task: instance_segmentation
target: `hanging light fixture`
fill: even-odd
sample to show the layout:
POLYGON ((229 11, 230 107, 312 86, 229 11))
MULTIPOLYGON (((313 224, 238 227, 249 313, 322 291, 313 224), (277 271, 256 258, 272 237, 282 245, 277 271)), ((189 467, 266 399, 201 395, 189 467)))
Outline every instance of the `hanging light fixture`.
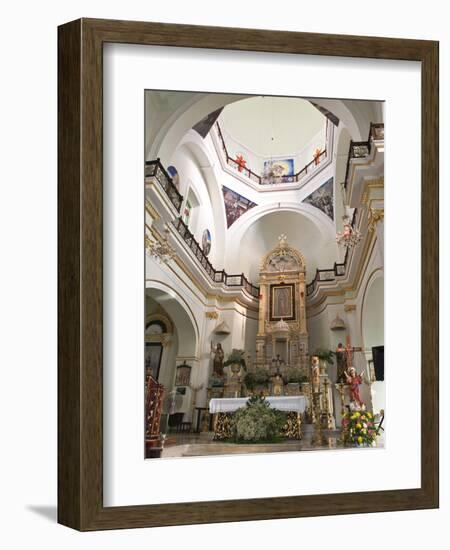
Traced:
POLYGON ((359 243, 362 237, 361 232, 357 228, 353 227, 352 221, 348 215, 345 215, 342 217, 343 221, 343 231, 336 234, 336 242, 340 245, 348 249, 353 248, 359 243))
POLYGON ((164 230, 164 236, 159 240, 152 240, 146 234, 145 240, 146 250, 149 256, 160 262, 164 263, 168 263, 175 255, 175 251, 168 241, 169 231, 167 227, 164 230))

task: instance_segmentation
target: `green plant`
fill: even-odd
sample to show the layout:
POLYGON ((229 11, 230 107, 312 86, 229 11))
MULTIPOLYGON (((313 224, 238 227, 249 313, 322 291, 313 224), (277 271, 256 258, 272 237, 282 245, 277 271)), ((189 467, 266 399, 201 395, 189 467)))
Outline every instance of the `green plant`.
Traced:
POLYGON ((227 360, 222 365, 227 366, 233 364, 237 364, 241 366, 244 370, 248 370, 246 368, 246 364, 244 356, 245 355, 245 351, 244 350, 236 349, 232 349, 232 351, 229 355, 227 360))
POLYGON ((300 369, 292 369, 288 371, 287 379, 288 383, 298 383, 300 384, 308 381, 308 377, 302 373, 300 369))
POLYGON ((332 365, 333 363, 333 358, 336 354, 333 351, 320 348, 317 348, 314 354, 316 356, 321 360, 325 360, 328 364, 332 365))
POLYGON ((265 369, 261 368, 257 368, 254 372, 247 372, 244 378, 244 383, 248 390, 252 390, 259 386, 263 386, 267 387, 269 382, 269 372, 265 369))
POLYGON ((234 437, 237 442, 265 442, 278 440, 280 432, 285 422, 285 415, 276 409, 272 409, 264 397, 258 396, 253 396, 248 401, 245 407, 237 410, 233 418, 233 423, 234 437))

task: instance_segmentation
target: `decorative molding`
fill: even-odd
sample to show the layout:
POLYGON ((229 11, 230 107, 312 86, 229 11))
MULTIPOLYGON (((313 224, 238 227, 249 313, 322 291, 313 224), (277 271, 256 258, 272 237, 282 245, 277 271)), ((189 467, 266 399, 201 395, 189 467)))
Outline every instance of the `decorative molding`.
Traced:
POLYGON ((211 320, 215 320, 218 319, 219 315, 218 312, 214 311, 206 311, 205 314, 206 318, 211 320))
POLYGON ((376 226, 379 221, 384 220, 384 209, 370 208, 369 207, 368 214, 368 218, 369 220, 368 229, 371 233, 372 232, 376 229, 376 226))
POLYGON ((349 312, 351 312, 356 311, 357 307, 356 304, 345 304, 344 307, 344 311, 348 313, 349 312))

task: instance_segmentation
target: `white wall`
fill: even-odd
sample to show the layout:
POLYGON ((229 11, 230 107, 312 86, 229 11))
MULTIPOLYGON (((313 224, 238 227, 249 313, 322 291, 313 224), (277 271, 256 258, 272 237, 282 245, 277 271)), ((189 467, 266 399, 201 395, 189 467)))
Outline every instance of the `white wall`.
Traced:
MULTIPOLYGON (((284 541, 300 539, 304 546, 318 545, 338 550, 361 544, 365 550, 378 550, 399 545, 410 550, 441 546, 448 537, 447 528, 450 510, 450 436, 447 420, 450 416, 450 375, 446 363, 445 336, 450 330, 450 216, 442 216, 441 235, 442 300, 441 317, 443 367, 441 371, 441 510, 310 518, 80 534, 55 524, 56 486, 56 25, 82 16, 234 26, 441 40, 441 152, 450 150, 450 108, 447 99, 450 94, 450 40, 444 2, 398 2, 381 0, 367 10, 356 8, 354 2, 324 0, 319 11, 316 4, 279 1, 256 10, 252 3, 230 0, 225 9, 193 0, 188 3, 175 0, 150 5, 135 0, 102 2, 98 0, 57 3, 44 0, 39 2, 7 3, 2 13, 8 22, 1 35, 4 73, 10 76, 9 85, 1 87, 2 123, 2 209, 1 224, 3 269, 0 274, 3 389, 0 405, 5 449, 1 456, 2 496, 0 507, 4 520, 1 538, 4 546, 14 548, 36 546, 36 540, 48 549, 96 549, 103 545, 112 550, 126 548, 132 550, 146 547, 196 549, 243 549, 256 542, 261 549, 272 549, 284 541), (38 318, 31 331, 24 329, 30 314, 38 318), (24 164, 35 167, 33 177, 24 171, 24 164), (17 38, 18 20, 21 31, 17 38)), ((450 206, 450 187, 442 184, 440 200, 444 213, 450 206)), ((450 169, 443 153, 441 164, 441 182, 450 181, 450 169)), ((217 475, 233 475, 220 470, 217 475)), ((362 470, 361 475, 377 475, 362 470)))

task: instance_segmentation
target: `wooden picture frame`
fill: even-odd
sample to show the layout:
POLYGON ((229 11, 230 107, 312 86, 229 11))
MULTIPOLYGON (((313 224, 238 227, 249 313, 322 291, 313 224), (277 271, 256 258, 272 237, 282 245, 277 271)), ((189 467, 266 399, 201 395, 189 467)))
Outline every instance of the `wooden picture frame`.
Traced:
POLYGON ((82 531, 105 529, 158 526, 402 510, 433 508, 438 506, 438 155, 438 43, 430 41, 301 33, 92 19, 82 19, 60 26, 58 34, 58 255, 59 259, 58 385, 58 522, 82 531), (110 507, 103 506, 102 389, 102 276, 102 46, 107 42, 350 57, 420 61, 422 70, 422 313, 421 488, 414 489, 237 500, 110 507))

